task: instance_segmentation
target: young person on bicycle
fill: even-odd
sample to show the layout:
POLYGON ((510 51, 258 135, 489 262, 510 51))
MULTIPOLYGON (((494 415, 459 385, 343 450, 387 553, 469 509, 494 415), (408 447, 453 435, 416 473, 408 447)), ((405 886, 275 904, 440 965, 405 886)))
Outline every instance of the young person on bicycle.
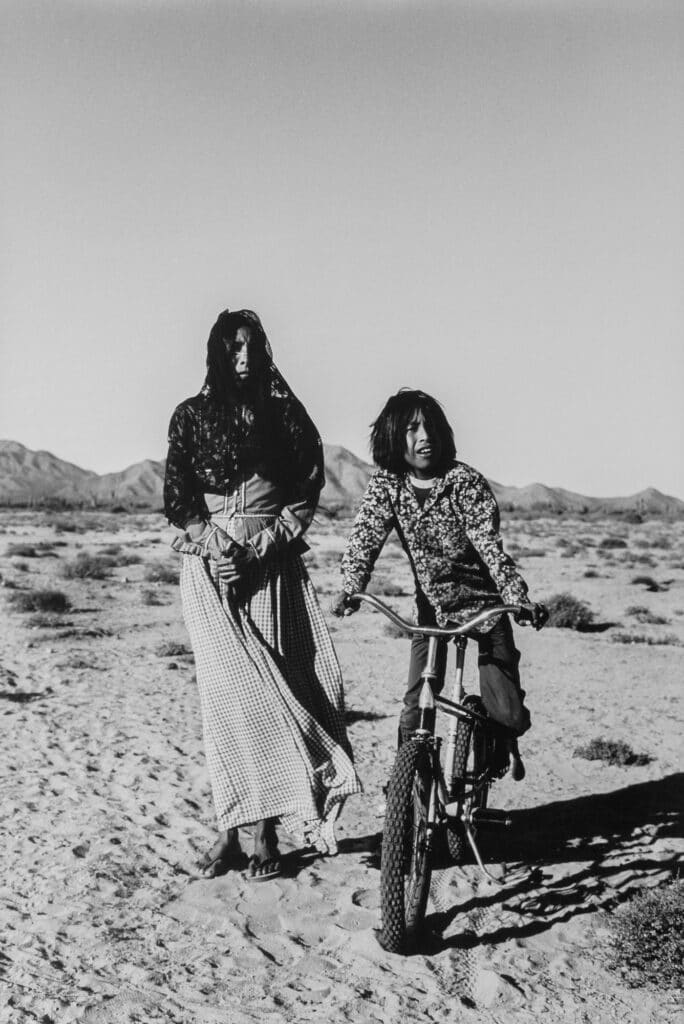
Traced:
MULTIPOLYGON (((503 550, 497 503, 483 474, 456 459, 453 431, 439 403, 423 391, 403 389, 389 398, 370 431, 372 456, 378 468, 369 481, 342 558, 343 589, 333 601, 332 610, 338 616, 352 614, 360 605, 349 596, 365 589, 389 533, 394 528, 409 559, 415 580, 417 622, 421 625, 446 627, 463 623, 481 611, 502 603, 523 605, 525 616, 518 621, 541 629, 549 615, 543 606, 529 601, 528 588, 510 556, 503 550)), ((525 772, 516 741, 531 725, 520 682, 517 651, 509 618, 504 615, 483 625, 478 633, 480 686, 483 703, 490 717, 502 726, 502 770, 510 764, 513 779, 521 780, 525 772)), ((427 639, 415 637, 412 642, 409 676, 399 728, 399 743, 408 738, 418 725, 421 676, 427 657, 427 639)), ((442 690, 446 665, 446 644, 441 644, 435 693, 442 690)))

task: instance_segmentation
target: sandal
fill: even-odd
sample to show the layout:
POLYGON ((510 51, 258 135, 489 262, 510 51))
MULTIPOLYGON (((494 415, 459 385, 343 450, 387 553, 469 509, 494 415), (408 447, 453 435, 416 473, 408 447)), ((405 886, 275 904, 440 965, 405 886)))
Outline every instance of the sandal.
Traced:
POLYGON ((246 857, 240 846, 237 837, 227 845, 224 840, 219 839, 210 850, 205 853, 197 863, 198 869, 205 878, 210 879, 222 876, 232 870, 244 869, 246 857))
POLYGON ((269 857, 262 861, 255 854, 248 860, 248 869, 246 875, 247 881, 258 883, 280 876, 282 873, 282 867, 279 855, 269 857))

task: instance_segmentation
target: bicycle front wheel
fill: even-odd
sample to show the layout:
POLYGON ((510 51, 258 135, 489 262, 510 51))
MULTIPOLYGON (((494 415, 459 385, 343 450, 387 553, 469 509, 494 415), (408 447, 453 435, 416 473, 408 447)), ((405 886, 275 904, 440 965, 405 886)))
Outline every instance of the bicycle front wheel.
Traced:
POLYGON ((430 749, 426 743, 418 740, 411 740, 400 747, 388 785, 381 862, 381 904, 382 926, 380 944, 389 952, 408 953, 414 948, 424 920, 429 890, 431 874, 428 819, 432 784, 432 761, 430 749))

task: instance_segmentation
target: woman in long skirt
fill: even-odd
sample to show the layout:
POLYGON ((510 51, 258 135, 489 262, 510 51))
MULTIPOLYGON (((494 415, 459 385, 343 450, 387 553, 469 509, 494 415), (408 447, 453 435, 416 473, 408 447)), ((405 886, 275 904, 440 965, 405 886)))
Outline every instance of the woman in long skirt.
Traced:
POLYGON ((308 548, 302 538, 312 519, 324 480, 321 440, 311 420, 273 363, 270 346, 256 313, 246 310, 221 313, 208 338, 206 381, 200 393, 178 405, 171 419, 164 495, 165 515, 178 532, 172 546, 182 554, 181 591, 184 617, 193 646, 202 711, 204 740, 220 838, 200 864, 209 877, 240 866, 243 859, 237 827, 254 823, 254 850, 249 862, 249 877, 259 881, 281 873, 276 822, 325 853, 336 853, 334 822, 346 797, 360 790, 345 729, 343 685, 333 646, 300 554, 308 548))

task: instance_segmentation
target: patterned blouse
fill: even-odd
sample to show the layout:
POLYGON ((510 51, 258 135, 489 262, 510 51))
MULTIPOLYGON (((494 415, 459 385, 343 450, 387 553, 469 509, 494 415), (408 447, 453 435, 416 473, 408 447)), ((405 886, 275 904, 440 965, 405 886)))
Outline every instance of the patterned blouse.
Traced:
MULTIPOLYGON (((364 591, 370 579, 375 562, 390 532, 394 528, 409 559, 415 579, 418 621, 423 622, 432 609, 438 624, 443 627, 450 623, 461 624, 482 610, 502 603, 526 602, 528 589, 510 556, 505 553, 499 531, 499 512, 496 501, 484 476, 468 465, 457 461, 444 476, 436 479, 422 508, 407 477, 379 469, 371 478, 353 526, 341 564, 344 590, 348 594, 364 591)), ((480 628, 483 632, 492 627, 492 623, 480 628)))

